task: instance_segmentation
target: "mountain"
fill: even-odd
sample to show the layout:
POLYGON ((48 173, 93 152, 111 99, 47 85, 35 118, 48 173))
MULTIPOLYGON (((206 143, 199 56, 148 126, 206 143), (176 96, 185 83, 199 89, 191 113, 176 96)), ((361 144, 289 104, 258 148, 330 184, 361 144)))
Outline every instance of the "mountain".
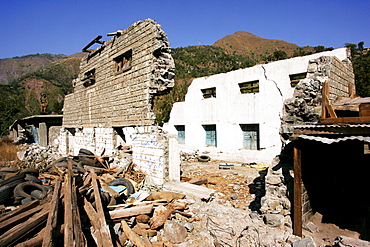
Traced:
POLYGON ((86 54, 82 53, 77 53, 69 56, 61 54, 55 55, 47 53, 43 54, 34 54, 18 57, 8 58, 4 59, 0 59, 0 84, 6 85, 15 80, 25 75, 36 71, 40 69, 45 68, 49 66, 53 63, 61 61, 65 59, 73 57, 80 58, 86 54))
POLYGON ((299 47, 298 45, 281 40, 267 39, 259 37, 251 33, 244 31, 238 31, 233 34, 228 35, 216 41, 212 46, 219 47, 223 48, 229 52, 250 56, 252 58, 258 60, 273 54, 275 50, 276 51, 280 50, 285 52, 289 57, 294 55, 294 53, 298 53, 302 51, 307 52, 314 52, 314 47, 299 47))

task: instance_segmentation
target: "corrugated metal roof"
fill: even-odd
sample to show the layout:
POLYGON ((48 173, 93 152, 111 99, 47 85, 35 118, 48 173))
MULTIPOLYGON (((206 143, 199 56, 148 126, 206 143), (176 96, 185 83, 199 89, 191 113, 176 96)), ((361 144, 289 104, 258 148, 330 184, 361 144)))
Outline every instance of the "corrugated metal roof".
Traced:
POLYGON ((298 129, 315 129, 332 128, 370 128, 370 124, 313 124, 311 125, 299 125, 293 126, 293 128, 298 129))
POLYGON ((357 140, 361 141, 368 142, 370 143, 370 137, 368 136, 351 136, 339 138, 329 138, 318 136, 305 135, 301 135, 298 137, 306 140, 310 140, 317 141, 327 144, 337 143, 343 141, 353 140, 357 140))

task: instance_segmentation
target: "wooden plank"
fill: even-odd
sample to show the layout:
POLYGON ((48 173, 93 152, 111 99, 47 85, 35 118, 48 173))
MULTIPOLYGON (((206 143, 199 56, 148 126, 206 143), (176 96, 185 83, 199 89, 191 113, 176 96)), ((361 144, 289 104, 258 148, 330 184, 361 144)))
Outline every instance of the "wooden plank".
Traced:
MULTIPOLYGON (((73 229, 75 242, 75 246, 82 246, 80 247, 86 246, 86 243, 84 235, 83 235, 81 223, 79 209, 77 198, 77 194, 76 190, 77 190, 75 182, 75 178, 72 176, 72 189, 71 193, 72 199, 72 204, 73 224, 73 229)), ((72 159, 68 159, 68 172, 71 172, 72 175, 72 159)))
POLYGON ((48 217, 46 226, 44 231, 44 235, 42 245, 42 247, 46 247, 53 246, 52 243, 53 239, 54 231, 57 225, 57 218, 59 206, 59 194, 61 186, 61 181, 57 179, 54 190, 51 202, 50 211, 48 217))
POLYGON ((113 246, 112 237, 111 237, 109 228, 107 224, 106 223, 105 215, 101 200, 100 193, 100 189, 98 185, 97 178, 97 177, 93 168, 90 168, 89 171, 91 175, 93 190, 96 206, 97 212, 101 226, 101 227, 100 231, 105 243, 105 247, 109 246, 113 246))
POLYGON ((370 116, 367 116, 363 117, 350 117, 332 118, 321 118, 319 122, 324 124, 328 124, 345 123, 370 123, 370 116))
POLYGON ((144 214, 149 214, 151 213, 153 209, 153 205, 146 205, 144 206, 138 206, 130 208, 118 209, 117 210, 109 211, 109 212, 111 219, 116 219, 134 216, 144 214))
POLYGON ((147 246, 144 241, 144 240, 139 237, 128 225, 125 220, 122 220, 121 222, 121 226, 124 232, 124 233, 127 237, 127 238, 131 240, 134 244, 135 245, 139 247, 147 247, 147 246))
POLYGON ((296 147, 294 147, 294 187, 293 208, 293 234, 302 237, 302 184, 301 163, 301 150, 296 147))
POLYGON ((12 216, 14 217, 9 218, 6 220, 1 222, 0 225, 0 232, 2 232, 2 233, 15 226, 16 225, 25 221, 34 214, 42 210, 44 206, 43 205, 39 205, 39 206, 32 208, 26 211, 19 214, 12 216))
POLYGON ((66 175, 65 173, 64 186, 64 246, 74 246, 73 225, 73 214, 72 207, 73 209, 72 200, 72 171, 68 169, 66 175))
POLYGON ((40 204, 40 202, 39 200, 35 200, 15 210, 5 214, 0 218, 0 222, 1 222, 14 217, 17 215, 29 210, 36 207, 40 204))
POLYGON ((26 221, 22 223, 17 225, 0 236, 0 246, 9 246, 13 244, 19 240, 19 239, 24 237, 28 234, 36 229, 46 222, 50 208, 50 203, 46 204, 44 204, 44 209, 30 218, 26 221))
POLYGON ((96 243, 98 247, 103 247, 104 245, 104 239, 103 239, 101 234, 100 231, 101 226, 99 218, 97 213, 91 204, 91 203, 86 200, 86 198, 84 198, 84 208, 86 213, 90 220, 91 224, 93 227, 95 231, 94 234, 96 238, 97 243, 96 243))

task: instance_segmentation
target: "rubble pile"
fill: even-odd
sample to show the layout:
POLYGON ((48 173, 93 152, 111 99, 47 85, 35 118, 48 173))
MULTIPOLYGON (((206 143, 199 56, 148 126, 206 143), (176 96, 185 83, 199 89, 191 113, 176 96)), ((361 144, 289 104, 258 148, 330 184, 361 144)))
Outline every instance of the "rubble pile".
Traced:
POLYGON ((125 246, 129 245, 142 246, 164 246, 163 239, 178 235, 172 232, 178 230, 187 232, 183 226, 179 226, 168 220, 174 213, 179 213, 191 218, 188 214, 182 212, 187 206, 187 200, 174 201, 180 199, 184 199, 185 195, 172 192, 150 192, 144 188, 136 192, 137 185, 144 180, 145 174, 133 170, 131 165, 126 169, 105 167, 104 161, 95 157, 90 157, 88 150, 80 150, 79 156, 61 158, 54 161, 44 169, 29 168, 25 169, 3 168, 0 172, 2 179, 0 183, 0 189, 4 192, 0 201, 2 213, 0 217, 0 246, 27 246, 32 243, 35 247, 42 244, 46 245, 63 246, 100 246, 107 244, 111 246, 125 246))
POLYGON ((60 157, 55 147, 51 146, 44 147, 39 145, 35 143, 31 144, 27 144, 23 145, 23 150, 18 152, 17 154, 18 158, 21 162, 19 166, 22 167, 32 168, 43 169, 49 164, 53 161, 60 157))

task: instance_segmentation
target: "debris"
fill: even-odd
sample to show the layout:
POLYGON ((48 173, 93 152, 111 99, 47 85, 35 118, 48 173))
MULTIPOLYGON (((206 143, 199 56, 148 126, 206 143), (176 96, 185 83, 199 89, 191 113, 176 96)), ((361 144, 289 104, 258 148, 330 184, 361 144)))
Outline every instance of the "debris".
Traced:
POLYGON ((232 163, 220 163, 219 165, 219 169, 234 169, 234 164, 232 163))
POLYGON ((187 231, 185 227, 174 221, 167 220, 164 225, 164 237, 170 241, 171 242, 176 244, 184 242, 186 237, 187 237, 187 231))
POLYGON ((342 247, 346 246, 351 247, 368 247, 370 246, 370 242, 358 239, 355 239, 350 237, 342 236, 338 236, 334 241, 333 246, 338 247, 342 247))
POLYGON ((295 241, 292 245, 294 247, 316 247, 316 245, 312 237, 308 237, 310 238, 307 238, 295 241))
POLYGON ((310 221, 311 222, 309 222, 304 226, 303 227, 304 229, 310 231, 312 233, 319 232, 318 228, 315 224, 310 221))
POLYGON ((205 200, 210 200, 213 195, 214 195, 215 191, 215 190, 200 186, 192 184, 187 183, 175 182, 168 182, 163 185, 164 189, 181 193, 188 195, 186 196, 191 196, 205 200))

